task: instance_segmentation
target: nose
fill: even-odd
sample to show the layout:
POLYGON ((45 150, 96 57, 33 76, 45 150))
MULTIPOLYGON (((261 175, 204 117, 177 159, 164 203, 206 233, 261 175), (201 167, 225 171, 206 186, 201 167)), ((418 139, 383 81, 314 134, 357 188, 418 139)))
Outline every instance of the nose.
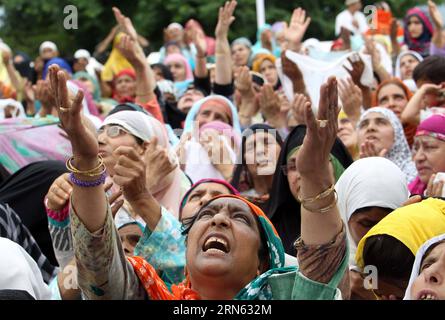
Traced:
POLYGON ((219 212, 213 216, 212 221, 212 226, 224 227, 225 228, 229 227, 230 223, 230 219, 228 217, 225 213, 220 211, 221 212, 219 212))
POLYGON ((425 273, 425 281, 430 284, 433 285, 437 285, 439 286, 443 284, 444 268, 444 267, 443 263, 438 263, 436 262, 431 266, 424 271, 425 273))
POLYGON ((423 153, 423 148, 422 150, 421 148, 417 150, 414 154, 413 160, 416 162, 421 162, 426 160, 426 157, 424 151, 423 153))
POLYGON ((199 202, 201 207, 206 203, 212 198, 209 194, 205 194, 202 198, 201 196, 200 202, 199 202))

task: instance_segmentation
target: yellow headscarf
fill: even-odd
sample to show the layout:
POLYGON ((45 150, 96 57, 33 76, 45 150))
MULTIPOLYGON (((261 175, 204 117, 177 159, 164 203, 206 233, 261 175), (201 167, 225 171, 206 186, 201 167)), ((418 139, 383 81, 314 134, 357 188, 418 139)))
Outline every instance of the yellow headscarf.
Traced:
POLYGON ((258 54, 256 58, 254 60, 252 68, 253 71, 256 72, 260 73, 261 65, 265 60, 270 60, 274 65, 276 60, 275 56, 274 56, 270 54, 258 54))
POLYGON ((113 47, 109 57, 102 70, 101 75, 102 80, 108 82, 113 81, 115 75, 121 71, 125 69, 133 69, 132 65, 126 59, 122 54, 118 48, 119 43, 125 33, 121 32, 114 37, 113 43, 113 47))
POLYGON ((379 235, 389 235, 399 240, 415 255, 424 242, 434 237, 445 233, 445 201, 432 198, 427 199, 427 200, 397 209, 388 215, 372 228, 369 231, 361 240, 358 245, 356 255, 356 260, 357 264, 360 268, 364 268, 363 251, 366 240, 372 236, 379 235))

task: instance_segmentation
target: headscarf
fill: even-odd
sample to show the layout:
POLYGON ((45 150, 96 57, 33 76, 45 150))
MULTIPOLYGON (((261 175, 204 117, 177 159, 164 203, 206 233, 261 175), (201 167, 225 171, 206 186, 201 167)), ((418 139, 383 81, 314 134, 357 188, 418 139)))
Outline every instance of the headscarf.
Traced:
POLYGON ((252 70, 259 73, 261 68, 261 64, 266 60, 270 60, 274 65, 276 61, 276 57, 270 54, 260 54, 256 55, 255 59, 253 62, 252 70))
POLYGON ((423 244, 417 252, 413 266, 412 271, 409 282, 409 284, 405 292, 404 300, 413 300, 414 297, 411 296, 411 289, 413 284, 420 274, 421 272, 420 267, 421 269, 421 264, 424 258, 425 253, 429 250, 429 248, 438 243, 445 241, 445 234, 441 234, 441 235, 435 237, 431 239, 430 239, 423 244))
POLYGON ((193 75, 192 68, 188 60, 181 54, 175 53, 176 54, 171 54, 166 57, 163 63, 167 65, 171 62, 178 62, 182 64, 185 68, 186 72, 186 79, 183 81, 175 81, 175 85, 178 91, 178 95, 181 96, 186 90, 188 86, 192 81, 193 83, 193 75))
POLYGON ((16 56, 15 54, 14 59, 18 56, 22 57, 22 61, 18 63, 13 62, 15 63, 14 64, 15 69, 19 72, 21 76, 31 81, 33 77, 33 73, 34 71, 32 67, 31 66, 31 62, 32 62, 30 58, 26 53, 22 52, 16 52, 16 56))
POLYGON ((132 66, 128 60, 123 56, 118 47, 120 41, 124 35, 124 32, 119 32, 115 37, 113 41, 113 47, 109 57, 104 66, 101 73, 101 77, 102 81, 109 82, 113 80, 116 74, 117 74, 122 70, 132 68, 132 66))
POLYGON ((73 76, 73 80, 87 79, 92 82, 94 86, 94 90, 92 93, 93 98, 95 101, 99 101, 101 98, 101 93, 100 86, 96 78, 95 78, 85 71, 77 71, 73 76))
POLYGON ((271 43, 272 47, 272 53, 277 57, 279 57, 281 53, 281 50, 279 46, 277 46, 274 35, 272 31, 272 26, 269 24, 264 24, 264 25, 260 27, 257 31, 257 41, 253 47, 252 48, 253 54, 254 56, 259 53, 259 50, 262 49, 261 35, 266 31, 271 31, 272 35, 271 43))
POLYGON ((54 64, 58 65, 58 66, 66 71, 71 75, 72 73, 72 69, 68 62, 61 58, 58 57, 48 60, 46 63, 43 70, 42 77, 45 80, 48 73, 49 66, 53 65, 54 64))
POLYGON ((415 179, 417 172, 414 162, 412 160, 412 155, 407 141, 405 137, 402 125, 400 121, 397 117, 391 110, 381 107, 374 107, 369 109, 363 113, 357 126, 359 127, 361 123, 366 117, 370 113, 379 113, 383 115, 390 123, 393 128, 394 132, 394 142, 390 150, 386 153, 385 157, 393 162, 404 172, 408 183, 415 179))
MULTIPOLYGON (((283 242, 286 253, 295 256, 294 242, 300 235, 300 228, 301 220, 300 211, 301 209, 300 204, 293 196, 290 189, 288 180, 282 170, 282 166, 287 164, 288 157, 292 155, 303 143, 304 138, 306 134, 306 126, 300 125, 292 130, 285 141, 281 150, 276 170, 274 175, 267 214, 275 226, 283 242)), ((345 169, 351 165, 353 161, 350 155, 340 139, 336 138, 335 142, 331 150, 331 162, 334 168, 334 173, 336 180, 338 179, 345 169)))
MULTIPOLYGON (((234 170, 232 181, 233 186, 238 189, 242 192, 247 191, 254 187, 253 183, 247 168, 246 159, 245 161, 246 143, 247 139, 258 132, 262 132, 270 134, 275 137, 277 143, 281 148, 283 145, 283 141, 278 131, 274 128, 268 125, 264 124, 254 124, 247 129, 243 132, 241 148, 238 159, 237 164, 234 170)), ((267 194, 267 199, 269 196, 267 194)))
MULTIPOLYGON (((411 98, 412 98, 413 94, 411 91, 400 78, 398 78, 394 77, 384 81, 380 83, 376 90, 376 99, 377 101, 381 89, 390 84, 393 84, 401 88, 403 91, 408 102, 411 98)), ((412 146, 414 140, 414 136, 417 128, 417 126, 410 124, 406 123, 408 124, 403 124, 402 123, 405 136, 410 147, 412 146)), ((378 100, 376 105, 377 107, 378 105, 378 100)))
POLYGON ((113 87, 112 98, 118 102, 118 103, 133 102, 135 101, 135 96, 120 96, 117 92, 115 88, 115 84, 117 80, 118 79, 123 76, 127 76, 131 78, 135 81, 136 81, 136 74, 133 68, 128 68, 120 71, 116 74, 115 75, 113 79, 113 87))
POLYGON ((27 252, 18 244, 6 238, 0 237, 0 251, 2 254, 2 259, 0 259, 0 290, 6 289, 15 290, 22 290, 27 292, 36 300, 51 300, 51 292, 47 285, 44 282, 39 268, 37 264, 27 252))
MULTIPOLYGON (((445 116, 442 114, 436 114, 421 122, 417 129, 415 136, 430 136, 442 141, 445 141, 445 116)), ((427 184, 422 182, 417 175, 416 179, 409 184, 409 189, 412 194, 416 194, 423 195, 427 187, 427 184)))
POLYGON ((388 215, 372 228, 369 231, 361 240, 358 245, 356 255, 356 260, 357 264, 360 268, 364 267, 365 262, 363 258, 363 252, 366 241, 371 237, 377 235, 388 235, 393 237, 402 243, 415 255, 424 242, 438 235, 445 233, 445 201, 432 198, 397 209, 388 215))
POLYGON ((404 28, 404 40, 407 45, 409 49, 417 52, 424 57, 429 55, 431 39, 433 34, 433 27, 431 22, 428 16, 424 11, 416 7, 409 10, 404 20, 405 27, 404 28), (412 16, 416 16, 421 22, 423 26, 423 33, 417 38, 412 38, 409 32, 408 28, 408 24, 409 20, 412 16))
POLYGON ((224 180, 216 179, 201 179, 192 185, 190 188, 185 194, 181 201, 179 212, 180 212, 180 217, 181 215, 182 210, 186 204, 191 193, 195 188, 202 184, 209 183, 215 183, 220 184, 224 186, 229 190, 230 194, 237 195, 239 195, 239 191, 229 183, 224 180))
POLYGON ((400 53, 399 56, 397 58, 395 66, 395 71, 394 76, 402 80, 401 76, 401 59, 407 55, 411 55, 412 56, 419 61, 419 63, 423 61, 424 59, 418 52, 410 50, 400 53))
MULTIPOLYGON (((178 160, 173 150, 170 145, 167 131, 164 125, 154 118, 141 112, 129 111, 120 111, 109 116, 103 121, 103 126, 113 124, 119 125, 133 135, 145 141, 149 141, 152 137, 156 136, 158 140, 158 146, 165 148, 167 150, 170 161, 173 164, 178 164, 178 160)), ((153 195, 160 204, 168 210, 176 217, 178 217, 180 204, 183 194, 186 192, 185 187, 189 188, 189 184, 184 183, 186 177, 179 167, 179 164, 169 175, 174 176, 170 184, 165 186, 159 185, 159 191, 153 195)))
POLYGON ((231 114, 228 114, 232 121, 231 125, 237 134, 241 135, 241 128, 238 116, 238 112, 234 104, 230 100, 223 96, 219 95, 212 95, 195 102, 194 104, 188 113, 184 125, 184 133, 191 132, 195 129, 199 129, 194 127, 194 122, 196 117, 204 103, 210 100, 215 99, 221 100, 227 104, 231 111, 231 114))
POLYGON ((174 80, 173 77, 173 76, 170 70, 165 64, 161 63, 154 63, 156 64, 152 64, 151 67, 153 69, 158 68, 160 69, 162 74, 164 78, 164 79, 172 81, 174 80))
MULTIPOLYGON (((263 234, 266 241, 269 255, 269 270, 254 279, 236 295, 235 300, 268 300, 272 299, 272 293, 267 281, 271 275, 295 271, 296 267, 284 267, 285 255, 283 246, 278 234, 273 225, 261 209, 240 196, 234 195, 222 195, 214 198, 211 201, 222 198, 231 198, 240 200, 249 206, 252 213, 257 219, 259 223, 259 232, 263 234)), ((181 284, 172 286, 172 291, 170 292, 165 284, 156 273, 155 269, 142 258, 138 257, 128 258, 151 300, 195 300, 200 299, 199 294, 193 290, 188 276, 181 284)))
MULTIPOLYGON (((388 208, 394 210, 398 208, 408 199, 409 195, 405 176, 401 170, 392 162, 386 158, 378 157, 368 157, 370 158, 359 159, 346 169, 336 184, 335 188, 337 192, 338 198, 337 206, 340 212, 342 219, 347 226, 350 219, 356 210, 367 207, 374 207, 388 208)), ((350 261, 353 262, 357 245, 351 236, 349 228, 347 227, 348 241, 350 248, 350 261)))
POLYGON ((58 264, 55 256, 51 238, 48 228, 48 220, 46 211, 44 205, 44 198, 55 179, 67 171, 65 164, 59 161, 38 161, 30 164, 20 169, 4 181, 0 186, 0 203, 6 203, 15 211, 36 241, 42 252, 48 259, 52 265, 57 266, 58 264))
POLYGON ((191 29, 199 29, 199 30, 205 38, 207 50, 207 52, 206 52, 208 56, 212 56, 215 55, 216 44, 216 40, 213 38, 206 35, 204 30, 200 23, 193 19, 191 19, 186 22, 185 26, 185 30, 187 31, 191 29))

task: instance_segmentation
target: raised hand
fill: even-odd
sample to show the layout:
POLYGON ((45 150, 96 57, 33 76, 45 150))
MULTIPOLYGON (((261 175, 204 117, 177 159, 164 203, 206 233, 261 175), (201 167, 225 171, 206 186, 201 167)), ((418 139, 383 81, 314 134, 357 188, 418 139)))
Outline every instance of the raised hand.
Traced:
POLYGON ((281 111, 280 100, 278 94, 274 92, 272 85, 266 83, 261 89, 259 96, 259 100, 260 110, 264 117, 269 123, 274 120, 281 116, 281 111))
POLYGON ((296 125, 305 124, 305 111, 307 104, 311 105, 309 100, 304 94, 300 94, 299 93, 295 94, 293 102, 291 107, 292 113, 292 115, 296 123, 295 122, 296 125))
POLYGON ((363 61, 359 55, 357 54, 353 54, 352 56, 347 59, 350 63, 352 67, 352 69, 346 68, 348 67, 344 66, 343 67, 350 75, 353 81, 357 86, 362 87, 361 80, 362 75, 365 69, 365 65, 363 61))
POLYGON ((356 121, 359 119, 361 112, 361 108, 363 104, 363 97, 361 89, 356 85, 354 83, 350 77, 346 79, 340 79, 338 83, 339 93, 343 108, 344 112, 348 115, 348 117, 356 121))
POLYGON ((131 37, 131 39, 137 42, 138 38, 137 33, 132 23, 131 19, 122 14, 120 10, 116 7, 113 7, 112 9, 115 16, 115 18, 121 30, 126 33, 131 37))
MULTIPOLYGON (((46 80, 38 80, 36 84, 37 85, 32 86, 32 87, 34 94, 35 99, 39 100, 41 102, 42 108, 42 112, 44 112, 44 114, 41 113, 41 116, 44 116, 48 114, 52 114, 52 109, 56 107, 56 102, 55 97, 51 89, 50 81, 46 80)), ((29 90, 27 94, 30 94, 29 90)))
POLYGON ((72 184, 69 179, 69 174, 65 173, 57 178, 50 187, 46 196, 46 207, 54 211, 59 211, 63 209, 67 204, 73 189, 72 184))
POLYGON ((145 164, 142 159, 132 147, 120 146, 112 154, 118 159, 114 167, 114 173, 113 179, 114 183, 121 187, 124 198, 131 203, 131 202, 139 200, 149 194, 146 184, 145 173, 145 164))
POLYGON ((121 39, 119 44, 118 47, 120 51, 124 56, 133 66, 138 67, 144 64, 145 62, 145 57, 142 53, 137 42, 133 40, 130 36, 126 35, 124 35, 121 39))
POLYGON ((318 114, 318 120, 313 113, 310 102, 306 102, 305 107, 305 123, 307 127, 307 132, 303 144, 298 153, 296 166, 302 176, 311 177, 318 174, 325 174, 320 172, 319 168, 327 168, 330 157, 330 152, 337 136, 338 124, 337 120, 339 111, 338 104, 338 94, 337 81, 335 77, 330 77, 327 82, 320 87, 320 98, 318 114))
POLYGON ((74 157, 96 162, 97 160, 99 149, 95 129, 89 126, 88 124, 84 125, 81 114, 82 110, 82 102, 84 95, 81 89, 74 98, 69 94, 66 82, 67 80, 65 72, 60 70, 58 65, 51 65, 49 68, 49 76, 51 88, 51 92, 55 100, 55 105, 61 124, 71 143, 74 157))
POLYGON ((227 37, 229 28, 235 19, 236 18, 232 15, 238 3, 234 0, 230 1, 227 1, 223 7, 220 7, 218 17, 218 22, 215 31, 215 36, 220 38, 223 37, 227 37))
POLYGON ((207 43, 204 35, 201 31, 197 30, 194 30, 193 33, 193 42, 197 50, 197 53, 198 57, 202 57, 206 56, 207 50, 207 43))
POLYGON ((253 90, 252 85, 252 78, 248 67, 244 66, 239 68, 235 81, 235 88, 242 94, 250 93, 253 90))
POLYGON ((384 149, 378 150, 373 143, 369 141, 366 141, 360 145, 360 158, 375 157, 383 157, 387 154, 388 150, 384 149))
POLYGON ((289 26, 285 29, 284 34, 286 40, 288 44, 288 49, 293 51, 298 52, 301 46, 301 43, 304 36, 311 21, 310 16, 306 17, 306 11, 301 8, 298 8, 293 11, 289 26))
POLYGON ((208 130, 200 135, 200 141, 199 141, 204 148, 207 152, 211 162, 214 166, 224 177, 227 181, 230 180, 234 165, 231 158, 229 150, 226 145, 223 141, 218 133, 212 130, 208 130))
POLYGON ((158 145, 158 141, 157 137, 153 137, 150 141, 149 145, 146 150, 144 156, 144 161, 147 166, 147 186, 148 190, 151 190, 163 179, 174 170, 175 170, 178 164, 171 161, 167 150, 161 146, 158 145))
POLYGON ((443 18, 437 6, 433 1, 429 0, 428 3, 429 12, 435 27, 439 32, 442 29, 443 25, 443 18))
POLYGON ((433 174, 430 178, 428 183, 425 195, 429 197, 441 197, 443 196, 442 193, 445 182, 445 181, 442 180, 435 183, 434 183, 436 176, 436 174, 433 174))

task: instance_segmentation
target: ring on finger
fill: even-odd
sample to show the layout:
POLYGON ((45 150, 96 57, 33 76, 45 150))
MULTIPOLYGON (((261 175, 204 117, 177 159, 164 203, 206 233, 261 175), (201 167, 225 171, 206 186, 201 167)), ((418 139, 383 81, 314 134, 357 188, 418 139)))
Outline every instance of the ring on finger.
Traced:
POLYGON ((327 126, 328 120, 317 120, 318 124, 319 122, 319 127, 321 128, 325 128, 327 126))
POLYGON ((59 107, 60 111, 63 112, 68 112, 69 110, 69 108, 59 107))

